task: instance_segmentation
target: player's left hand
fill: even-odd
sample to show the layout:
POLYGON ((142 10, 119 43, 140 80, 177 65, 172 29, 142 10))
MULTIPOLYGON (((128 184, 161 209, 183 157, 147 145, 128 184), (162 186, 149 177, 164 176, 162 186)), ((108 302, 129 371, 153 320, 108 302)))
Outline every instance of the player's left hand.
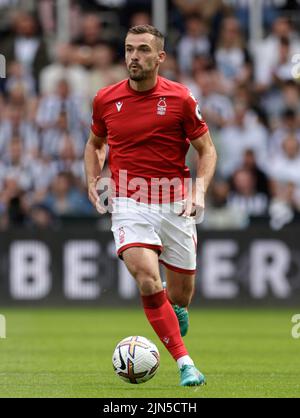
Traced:
POLYGON ((190 197, 189 195, 186 201, 185 200, 183 211, 180 215, 180 216, 185 217, 193 217, 196 219, 200 217, 204 212, 205 206, 205 196, 203 192, 194 190, 193 191, 190 197))

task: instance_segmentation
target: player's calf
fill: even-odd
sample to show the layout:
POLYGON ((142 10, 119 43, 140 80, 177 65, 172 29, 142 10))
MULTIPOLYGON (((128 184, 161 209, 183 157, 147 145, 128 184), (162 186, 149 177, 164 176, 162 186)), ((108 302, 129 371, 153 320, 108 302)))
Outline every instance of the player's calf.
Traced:
POLYGON ((170 298, 170 296, 169 292, 166 288, 166 284, 164 281, 163 286, 164 290, 165 289, 167 297, 172 306, 177 318, 179 325, 180 329, 180 333, 182 337, 186 335, 188 331, 189 325, 189 314, 187 309, 186 306, 188 306, 190 299, 190 295, 184 295, 177 299, 175 298, 174 300, 170 298), (181 301, 182 305, 178 303, 180 303, 181 301))

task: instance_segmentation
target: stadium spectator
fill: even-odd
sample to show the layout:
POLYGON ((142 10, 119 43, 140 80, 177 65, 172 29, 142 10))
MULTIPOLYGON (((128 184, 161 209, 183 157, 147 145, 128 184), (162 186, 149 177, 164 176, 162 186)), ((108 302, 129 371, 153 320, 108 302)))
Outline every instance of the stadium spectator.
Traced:
MULTIPOLYGON (((58 16, 60 12, 60 4, 64 2, 58 2, 54 0, 34 0, 35 4, 35 9, 39 19, 40 24, 42 28, 43 32, 47 38, 52 39, 57 35, 59 22, 58 21, 58 16)), ((68 6, 69 10, 67 19, 70 33, 71 40, 75 38, 79 35, 80 24, 81 20, 81 14, 80 6, 78 5, 76 0, 68 0, 68 6)), ((89 2, 86 1, 86 9, 89 2)))
POLYGON ((280 61, 280 39, 286 39, 289 43, 289 54, 293 55, 299 52, 299 36, 295 31, 288 17, 280 16, 274 22, 272 26, 272 32, 261 42, 256 44, 253 50, 254 60, 254 72, 256 87, 259 92, 265 92, 267 88, 271 86, 273 81, 273 75, 274 69, 276 69, 280 61))
POLYGON ((293 80, 293 75, 292 71, 293 65, 292 61, 293 53, 291 49, 291 43, 288 37, 281 37, 279 40, 279 46, 278 51, 279 55, 278 57, 278 61, 275 68, 273 69, 273 73, 274 81, 278 83, 290 80, 293 80))
POLYGON ((66 79, 70 87, 71 93, 86 99, 88 95, 88 75, 86 70, 80 65, 74 62, 74 47, 69 44, 56 44, 55 49, 55 61, 41 71, 40 78, 40 90, 43 95, 49 94, 53 94, 58 83, 62 79, 66 79))
POLYGON ((24 110, 19 106, 15 106, 11 105, 6 108, 6 116, 2 121, 0 125, 0 155, 4 158, 8 155, 10 144, 17 135, 19 137, 22 144, 23 150, 23 154, 24 158, 29 156, 33 157, 37 155, 39 146, 39 139, 37 127, 30 121, 25 118, 24 110))
POLYGON ((25 70, 21 63, 16 61, 12 61, 8 66, 8 70, 7 79, 5 85, 5 91, 8 95, 14 90, 19 88, 24 91, 26 97, 35 96, 36 92, 36 86, 35 81, 32 75, 25 70))
MULTIPOLYGON (((19 62, 27 73, 35 79, 33 80, 38 80, 39 74, 44 67, 49 64, 49 59, 46 45, 38 30, 38 23, 34 16, 28 13, 20 11, 14 16, 13 29, 13 34, 2 42, 1 46, 1 50, 6 58, 8 64, 14 61, 19 62)), ((36 85, 36 89, 38 89, 38 85, 36 85)))
POLYGON ((295 113, 295 115, 299 114, 300 106, 300 86, 296 82, 292 80, 288 80, 280 83, 277 87, 270 90, 262 96, 260 96, 260 100, 261 104, 265 109, 268 115, 272 129, 276 129, 280 121, 281 117, 287 110, 291 111, 295 113))
POLYGON ((207 27, 204 21, 200 15, 190 15, 185 18, 186 31, 180 40, 177 48, 179 68, 185 74, 190 74, 192 70, 192 65, 194 56, 202 54, 208 54, 211 47, 208 35, 207 27))
POLYGON ((4 229, 11 225, 22 225, 25 219, 27 208, 25 192, 30 192, 32 185, 32 181, 30 159, 25 158, 23 152, 23 145, 21 139, 15 135, 11 140, 8 146, 8 151, 5 157, 1 158, 0 169, 0 228, 4 229))
POLYGON ((103 43, 94 49, 93 60, 93 66, 89 73, 89 79, 88 83, 89 91, 89 96, 91 100, 94 96, 99 89, 122 80, 127 77, 126 67, 122 64, 116 63, 116 52, 112 45, 107 43, 103 43))
POLYGON ((268 195, 260 191, 259 192, 257 179, 253 171, 246 168, 239 168, 233 175, 231 181, 231 190, 228 197, 228 203, 229 207, 234 208, 238 211, 242 212, 249 217, 255 217, 266 216, 268 212, 268 195))
POLYGON ((222 0, 211 0, 208 2, 204 0, 173 0, 173 4, 175 4, 179 10, 183 15, 188 15, 201 13, 205 20, 212 20, 224 7, 222 0))
POLYGON ((300 144, 296 137, 292 134, 289 134, 284 140, 282 144, 282 153, 275 156, 270 163, 268 169, 268 173, 272 181, 272 189, 275 196, 281 196, 282 191, 285 185, 292 184, 297 187, 300 187, 300 144))
POLYGON ((85 179, 83 167, 83 163, 80 157, 83 155, 83 148, 84 144, 80 144, 81 148, 79 153, 76 147, 76 143, 74 138, 70 135, 65 134, 63 138, 59 147, 59 153, 58 157, 54 162, 54 166, 57 172, 67 172, 72 173, 77 186, 82 189, 85 179))
POLYGON ((146 18, 145 13, 149 16, 151 16, 152 7, 152 3, 147 0, 125 0, 124 4, 121 10, 120 17, 121 23, 126 29, 126 30, 134 24, 134 15, 140 13, 144 15, 144 18, 146 18))
POLYGON ((93 59, 95 47, 96 47, 104 41, 103 30, 100 17, 95 14, 87 14, 82 17, 81 28, 81 32, 79 36, 72 42, 74 49, 74 58, 77 63, 83 66, 87 69, 90 69, 93 65, 93 59))
POLYGON ((51 36, 54 33, 56 24, 55 19, 55 3, 51 0, 40 0, 37 5, 39 14, 39 19, 44 33, 51 36))
POLYGON ((208 71, 214 69, 215 67, 213 61, 213 57, 209 54, 201 54, 197 55, 194 55, 192 65, 192 77, 195 77, 198 72, 208 71))
POLYGON ((151 3, 147 0, 89 0, 88 2, 85 0, 77 0, 80 6, 82 13, 95 14, 100 17, 102 30, 101 31, 103 41, 112 42, 119 46, 121 37, 124 32, 129 25, 130 17, 135 13, 140 11, 143 12, 147 12, 151 11, 151 3))
POLYGON ((74 180, 72 175, 68 172, 61 172, 54 178, 51 187, 50 191, 47 195, 43 203, 46 206, 55 214, 59 216, 69 215, 91 215, 94 211, 91 205, 86 197, 86 193, 81 193, 74 185, 74 180))
POLYGON ((226 5, 224 1, 220 0, 212 0, 208 1, 204 0, 172 0, 171 6, 169 11, 170 21, 170 30, 174 26, 180 34, 184 33, 184 20, 186 16, 200 14, 204 20, 207 24, 210 30, 209 37, 213 46, 219 34, 219 29, 223 18, 231 9, 226 5), (177 7, 172 7, 173 4, 177 7))
POLYGON ((295 82, 295 81, 290 80, 285 82, 282 86, 281 92, 282 108, 284 109, 286 108, 291 109, 295 111, 295 113, 299 115, 300 111, 300 85, 295 82))
POLYGON ((145 11, 138 11, 134 13, 133 13, 131 17, 130 18, 130 27, 134 27, 132 26, 151 24, 151 14, 145 11))
POLYGON ((28 214, 27 226, 36 229, 45 229, 43 230, 53 227, 57 222, 57 221, 54 215, 50 209, 46 205, 42 204, 36 204, 31 207, 31 208, 28 214))
POLYGON ((4 182, 8 179, 13 179, 16 181, 19 188, 24 191, 28 191, 32 188, 32 183, 31 168, 30 159, 24 155, 24 149, 22 141, 19 137, 13 136, 9 144, 8 148, 8 152, 5 158, 3 158, 4 173, 4 182))
POLYGON ((268 134, 267 129, 263 126, 254 112, 249 110, 244 102, 237 102, 234 109, 235 113, 234 121, 220 130, 219 145, 219 165, 218 170, 220 174, 226 178, 228 178, 241 166, 243 157, 245 150, 250 149, 254 151, 256 160, 259 167, 264 171, 267 158, 267 146, 268 134))
POLYGON ((229 193, 229 183, 226 181, 220 179, 216 179, 213 183, 211 188, 209 192, 208 204, 213 207, 217 209, 218 208, 223 208, 227 206, 227 201, 229 193))
POLYGON ((300 174, 299 170, 300 164, 300 145, 294 135, 288 135, 282 143, 283 153, 272 159, 268 173, 271 180, 272 200, 270 205, 271 227, 275 229, 279 229, 293 220, 295 211, 300 211, 300 174))
POLYGON ((269 140, 269 155, 272 156, 277 155, 282 153, 282 144, 284 140, 289 134, 294 134, 300 143, 300 122, 297 117, 297 113, 295 110, 287 108, 285 109, 269 140))
POLYGON ((0 39, 2 39, 9 34, 10 26, 10 19, 12 12, 16 11, 16 9, 20 6, 21 0, 0 0, 0 39))
POLYGON ((244 152, 241 168, 251 171, 251 172, 253 176, 256 180, 256 187, 257 191, 263 193, 269 197, 270 193, 269 186, 269 181, 267 176, 265 172, 260 169, 257 164, 254 151, 251 149, 249 149, 244 152))
MULTIPOLYGON (((239 21, 242 29, 245 35, 249 35, 249 28, 250 10, 251 2, 253 5, 253 0, 243 0, 234 2, 234 6, 233 11, 235 15, 239 21)), ((262 2, 262 11, 263 29, 269 29, 272 25, 274 21, 280 14, 278 7, 276 3, 282 4, 286 0, 279 0, 279 2, 265 1, 262 2)))
POLYGON ((222 23, 221 31, 219 36, 214 54, 215 59, 218 70, 223 74, 226 79, 239 83, 245 83, 249 82, 251 74, 251 66, 250 57, 246 48, 245 49, 245 44, 239 23, 237 19, 233 17, 226 17, 222 23))
POLYGON ((87 118, 84 113, 85 110, 81 98, 72 93, 68 81, 65 79, 61 79, 57 84, 55 93, 41 99, 37 112, 37 118, 36 120, 39 127, 43 131, 54 128, 56 127, 59 120, 59 117, 62 112, 66 112, 69 126, 73 129, 77 129, 81 130, 87 123, 87 118))
POLYGON ((68 121, 68 115, 63 109, 58 116, 58 118, 55 127, 46 130, 41 134, 40 149, 41 156, 45 158, 54 159, 52 160, 58 159, 61 152, 66 142, 70 142, 75 156, 79 159, 83 154, 83 152, 85 141, 84 142, 83 132, 73 127, 68 121))
POLYGON ((32 181, 32 189, 27 196, 27 202, 29 206, 43 202, 47 194, 51 184, 54 178, 57 174, 57 169, 55 161, 50 159, 40 157, 35 160, 31 160, 30 168, 32 181))
POLYGON ((25 202, 24 195, 16 178, 7 176, 3 182, 3 186, 0 192, 0 217, 1 221, 0 223, 0 227, 4 229, 10 226, 23 226, 26 218, 26 206, 25 202))
POLYGON ((175 56, 171 54, 168 54, 164 63, 161 65, 160 70, 160 75, 169 79, 173 81, 179 81, 180 77, 180 73, 177 61, 175 56))
POLYGON ((216 179, 213 183, 210 189, 207 201, 207 208, 202 227, 205 229, 239 229, 246 228, 249 223, 249 216, 244 212, 239 210, 239 208, 232 205, 228 205, 228 199, 230 188, 229 184, 227 181, 220 179, 216 179))
POLYGON ((226 95, 222 94, 223 87, 222 86, 222 75, 214 69, 209 71, 197 72, 194 78, 199 90, 199 95, 198 99, 201 104, 201 110, 211 129, 218 129, 225 126, 233 120, 234 116, 234 109, 231 100, 226 95))

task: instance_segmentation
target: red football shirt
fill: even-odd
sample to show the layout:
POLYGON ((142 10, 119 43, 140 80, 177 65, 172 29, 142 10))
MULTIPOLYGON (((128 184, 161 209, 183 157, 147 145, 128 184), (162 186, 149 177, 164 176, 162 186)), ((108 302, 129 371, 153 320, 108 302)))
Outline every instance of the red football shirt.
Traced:
POLYGON ((190 177, 189 169, 185 164, 185 158, 191 141, 202 136, 209 130, 202 118, 197 102, 185 86, 159 76, 156 86, 150 90, 143 92, 137 92, 130 87, 128 79, 99 90, 93 102, 93 119, 91 128, 93 133, 99 137, 107 137, 109 148, 109 164, 116 187, 117 196, 130 196, 138 200, 153 203, 179 200, 178 188, 180 190, 180 199, 184 198, 183 180, 190 177), (161 188, 151 187, 151 185, 175 179, 168 200, 162 195, 161 188))

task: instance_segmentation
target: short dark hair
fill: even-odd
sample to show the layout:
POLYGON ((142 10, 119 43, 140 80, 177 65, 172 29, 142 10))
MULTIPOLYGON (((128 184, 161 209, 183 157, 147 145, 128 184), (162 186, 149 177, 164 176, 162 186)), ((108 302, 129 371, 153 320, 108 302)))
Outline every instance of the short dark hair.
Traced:
POLYGON ((164 36, 158 29, 153 26, 147 24, 145 25, 138 25, 130 28, 128 31, 127 35, 130 34, 135 34, 135 35, 148 33, 156 37, 160 44, 162 50, 164 48, 164 44, 165 40, 164 36))

